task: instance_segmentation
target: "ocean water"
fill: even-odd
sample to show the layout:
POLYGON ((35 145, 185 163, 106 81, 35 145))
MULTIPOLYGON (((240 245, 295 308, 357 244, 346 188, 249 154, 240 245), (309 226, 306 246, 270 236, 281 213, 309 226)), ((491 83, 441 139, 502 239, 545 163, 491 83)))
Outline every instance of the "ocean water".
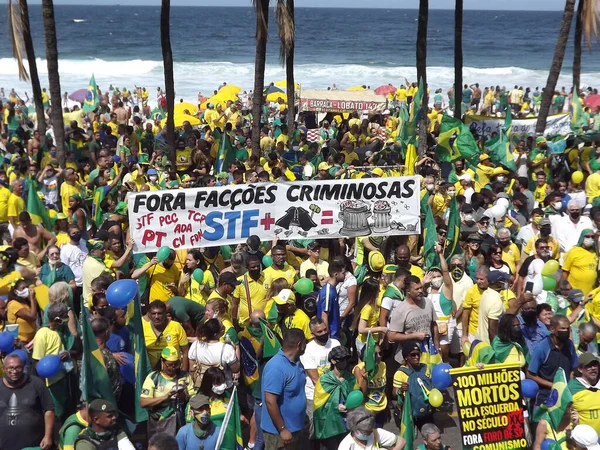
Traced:
MULTIPOLYGON (((373 88, 389 82, 397 86, 405 80, 416 81, 415 46, 418 11, 397 9, 332 9, 296 8, 295 78, 305 88, 325 89, 335 83, 340 90, 363 83, 373 88)), ((92 73, 101 89, 107 89, 110 84, 120 87, 144 86, 153 94, 158 86, 164 86, 159 26, 160 8, 156 6, 74 6, 58 5, 56 9, 60 75, 63 92, 86 88, 92 73)), ((171 14, 171 40, 173 49, 177 97, 194 101, 199 91, 209 94, 224 81, 250 91, 253 87, 255 44, 255 16, 253 8, 173 7, 171 14)), ((465 11, 463 29, 464 82, 512 87, 516 84, 533 87, 545 85, 562 16, 562 12, 482 11, 465 11)), ((428 39, 428 80, 430 87, 448 89, 453 83, 454 12, 449 10, 431 10, 429 16, 428 39)), ((18 80, 16 63, 12 58, 12 49, 8 38, 0 41, 0 88, 31 92, 29 84, 18 80)), ((42 87, 47 85, 47 76, 41 7, 33 4, 29 11, 42 87)), ((271 9, 266 75, 266 82, 283 80, 285 73, 279 60, 277 26, 271 9)), ((595 43, 592 51, 584 50, 582 69, 582 85, 600 86, 600 48, 595 43)), ((564 61, 559 86, 571 86, 572 39, 564 61)), ((0 20, 0 36, 8 36, 7 20, 0 20)))

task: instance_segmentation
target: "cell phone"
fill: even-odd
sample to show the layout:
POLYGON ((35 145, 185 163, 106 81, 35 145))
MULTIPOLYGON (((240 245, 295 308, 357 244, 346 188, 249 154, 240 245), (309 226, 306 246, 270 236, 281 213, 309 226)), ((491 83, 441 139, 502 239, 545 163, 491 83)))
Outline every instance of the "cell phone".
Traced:
POLYGON ((525 292, 528 293, 532 293, 533 289, 534 282, 530 281, 525 284, 525 292))

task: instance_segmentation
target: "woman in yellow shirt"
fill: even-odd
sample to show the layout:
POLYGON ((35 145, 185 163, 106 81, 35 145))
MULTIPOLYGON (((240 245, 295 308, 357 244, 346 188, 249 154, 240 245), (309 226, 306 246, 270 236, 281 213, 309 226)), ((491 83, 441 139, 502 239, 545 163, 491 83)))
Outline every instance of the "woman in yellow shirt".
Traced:
POLYGON ((25 345, 32 341, 37 331, 37 323, 38 307, 34 289, 28 287, 28 282, 22 279, 16 282, 14 286, 10 291, 8 295, 7 308, 7 319, 9 324, 15 324, 19 325, 18 336, 19 340, 25 345))
POLYGON ((201 252, 196 249, 191 249, 188 253, 185 259, 185 264, 182 270, 178 286, 178 294, 203 305, 205 305, 211 292, 215 287, 215 280, 213 274, 208 268, 201 252), (194 279, 193 274, 196 269, 201 269, 204 273, 202 283, 200 283, 194 279))
POLYGON ((381 327, 377 326, 379 318, 379 309, 378 302, 380 290, 380 285, 377 279, 373 278, 366 278, 363 283, 360 290, 358 305, 355 309, 356 314, 353 322, 352 329, 358 330, 358 335, 356 341, 357 352, 360 354, 366 344, 369 332, 373 334, 376 341, 379 341, 379 333, 384 333, 387 331, 386 327, 381 327))
POLYGON ((573 289, 581 289, 586 296, 594 288, 597 277, 597 271, 599 259, 596 253, 595 232, 591 229, 584 229, 581 234, 577 245, 567 252, 562 268, 563 269, 562 276, 562 280, 568 280, 573 289))

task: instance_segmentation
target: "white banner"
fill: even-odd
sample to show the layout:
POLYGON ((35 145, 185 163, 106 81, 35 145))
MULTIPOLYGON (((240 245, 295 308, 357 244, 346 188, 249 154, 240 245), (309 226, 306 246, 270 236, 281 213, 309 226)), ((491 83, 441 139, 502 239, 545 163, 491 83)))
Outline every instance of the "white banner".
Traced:
MULTIPOLYGON (((494 131, 498 133, 503 129, 505 118, 499 118, 475 115, 467 115, 465 121, 471 129, 475 129, 479 136, 483 136, 489 138, 494 131)), ((556 135, 567 134, 571 132, 570 123, 570 115, 567 113, 552 115, 548 116, 546 127, 544 132, 544 136, 552 136, 556 135)), ((517 119, 513 117, 512 124, 511 141, 526 140, 528 136, 536 136, 535 130, 538 118, 517 119)))
POLYGON ((347 180, 285 182, 176 190, 152 191, 130 194, 128 205, 130 229, 135 242, 134 253, 156 252, 162 245, 177 249, 195 248, 242 243, 251 235, 258 235, 262 241, 270 241, 276 237, 283 239, 318 239, 380 235, 420 234, 419 178, 414 176, 347 180))

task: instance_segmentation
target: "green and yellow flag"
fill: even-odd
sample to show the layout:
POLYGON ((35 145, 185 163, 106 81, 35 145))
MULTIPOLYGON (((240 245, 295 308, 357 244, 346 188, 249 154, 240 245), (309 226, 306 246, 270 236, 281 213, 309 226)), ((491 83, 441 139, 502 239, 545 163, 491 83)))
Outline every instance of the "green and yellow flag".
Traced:
POLYGON ((534 419, 537 423, 542 417, 549 421, 553 429, 557 430, 568 406, 574 400, 571 393, 567 386, 567 379, 564 370, 559 367, 555 375, 553 382, 552 389, 545 403, 541 404, 534 415, 534 419))
POLYGON ((364 355, 365 369, 368 375, 368 379, 371 380, 375 375, 377 371, 376 354, 376 342, 371 332, 369 332, 368 335, 364 355))
POLYGON ((446 241, 446 247, 444 253, 445 257, 449 263, 451 257, 456 254, 462 254, 462 248, 458 245, 460 236, 460 230, 461 220, 456 197, 453 197, 449 208, 448 227, 446 241))
POLYGON ((265 321, 262 320, 260 321, 263 334, 263 357, 268 358, 274 356, 278 352, 281 347, 281 345, 274 332, 270 329, 265 321))
POLYGON ((92 75, 87 90, 82 109, 84 113, 92 112, 98 108, 99 104, 99 98, 98 91, 94 75, 92 75))
POLYGON ((233 390, 223 420, 217 440, 216 444, 213 448, 225 450, 242 450, 244 449, 240 416, 240 412, 237 388, 237 385, 233 390))
POLYGON ((346 433, 346 429, 345 422, 339 413, 338 406, 344 403, 349 393, 353 390, 356 379, 351 373, 345 371, 343 381, 337 377, 331 369, 326 369, 317 382, 315 386, 314 395, 314 405, 313 420, 315 437, 318 439, 325 439, 346 433))
POLYGON ((52 230, 53 226, 53 223, 49 216, 46 208, 36 191, 34 182, 30 179, 25 179, 27 194, 26 210, 30 215, 33 225, 42 224, 48 230, 52 230))
POLYGON ((436 153, 441 161, 452 161, 456 159, 463 158, 472 166, 477 165, 480 150, 474 137, 471 132, 469 127, 460 120, 450 116, 444 112, 440 126, 440 131, 436 153))
POLYGON ((147 410, 140 405, 140 400, 143 384, 146 377, 151 370, 151 368, 147 353, 143 330, 141 308, 139 294, 133 299, 133 315, 128 325, 130 333, 131 347, 134 352, 134 370, 136 382, 135 383, 134 417, 132 419, 136 424, 148 420, 148 415, 147 410))
POLYGON ((80 386, 83 400, 88 403, 95 399, 103 399, 117 405, 114 395, 113 388, 109 378, 102 354, 97 344, 91 325, 87 310, 82 297, 81 302, 81 322, 83 353, 80 380, 80 386))
POLYGON ((231 163, 235 160, 235 150, 231 143, 229 136, 226 132, 222 132, 220 139, 219 147, 215 164, 215 174, 223 172, 227 172, 231 163))
POLYGON ((414 449, 415 431, 414 419, 412 415, 412 407, 410 395, 408 392, 406 392, 403 405, 402 412, 402 416, 400 430, 400 435, 405 439, 406 443, 405 448, 408 449, 414 449))
POLYGON ((260 375, 259 371, 260 363, 259 358, 260 346, 261 348, 262 329, 256 329, 251 327, 247 327, 238 333, 241 361, 241 371, 245 383, 250 389, 252 391, 258 390, 258 394, 260 394, 259 385, 260 387, 259 379, 260 375))
POLYGON ((509 136, 512 130, 512 115, 509 107, 507 110, 504 126, 502 130, 497 136, 486 143, 486 145, 490 158, 494 163, 499 164, 511 170, 515 171, 516 167, 511 150, 511 145, 509 136))
POLYGON ((583 116, 584 110, 582 101, 578 94, 578 87, 575 87, 573 92, 572 105, 570 124, 572 130, 577 133, 583 133, 583 126, 587 125, 584 117, 583 116))
POLYGON ((423 244, 423 254, 425 261, 425 268, 428 269, 435 266, 439 266, 439 257, 435 250, 435 245, 438 241, 435 222, 432 213, 431 208, 428 204, 425 209, 425 224, 423 232, 424 239, 423 244))

